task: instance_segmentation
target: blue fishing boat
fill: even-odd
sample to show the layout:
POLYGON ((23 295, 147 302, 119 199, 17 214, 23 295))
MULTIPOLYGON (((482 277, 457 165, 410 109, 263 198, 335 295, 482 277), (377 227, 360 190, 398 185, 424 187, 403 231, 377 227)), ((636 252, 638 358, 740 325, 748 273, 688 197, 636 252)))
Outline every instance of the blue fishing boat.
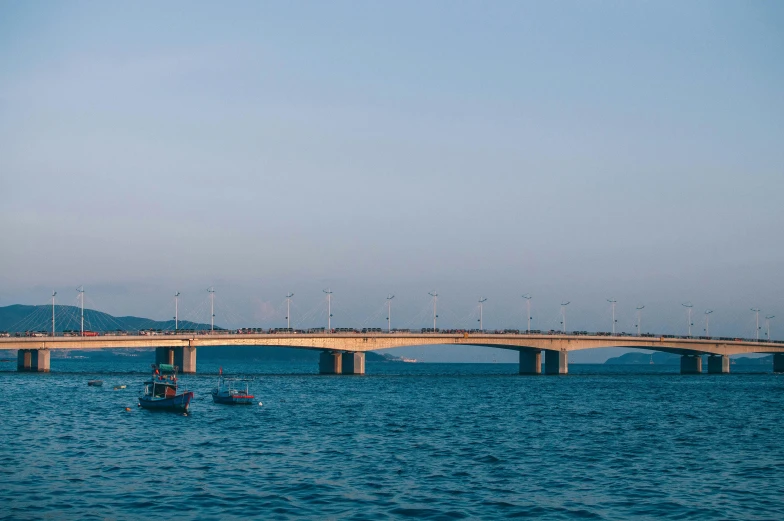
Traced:
POLYGON ((195 394, 191 391, 186 391, 178 394, 177 367, 170 364, 152 364, 153 373, 150 381, 145 382, 144 392, 139 398, 139 406, 146 409, 153 410, 183 412, 187 412, 190 402, 195 394))
POLYGON ((249 393, 248 379, 227 378, 222 375, 222 368, 219 377, 218 386, 212 390, 212 396, 213 400, 216 404, 239 405, 251 405, 254 401, 254 396, 249 393), (244 382, 244 389, 242 389, 242 382, 244 382))

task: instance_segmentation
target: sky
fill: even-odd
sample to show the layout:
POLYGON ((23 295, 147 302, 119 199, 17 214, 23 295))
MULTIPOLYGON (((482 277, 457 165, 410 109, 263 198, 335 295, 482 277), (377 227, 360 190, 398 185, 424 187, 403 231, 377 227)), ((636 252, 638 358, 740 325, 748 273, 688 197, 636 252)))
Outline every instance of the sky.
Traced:
MULTIPOLYGON (((285 326, 285 294, 295 292, 291 316, 298 328, 326 323, 326 287, 333 291, 333 326, 385 326, 386 295, 393 294, 392 328, 432 326, 431 291, 437 290, 440 327, 478 327, 478 300, 484 296, 484 328, 526 328, 524 294, 532 294, 533 329, 561 328, 560 303, 566 301, 567 329, 610 330, 610 299, 615 299, 619 330, 634 331, 637 307, 644 305, 641 330, 686 334, 686 302, 693 303, 694 334, 700 334, 709 308, 712 335, 755 335, 755 308, 784 319, 784 208, 784 5, 779 2, 564 2, 82 2, 0 2, 0 220, 4 234, 0 258, 0 305, 46 303, 55 289, 62 304, 76 303, 76 286, 85 285, 86 305, 117 315, 170 319, 178 290, 183 318, 209 321, 207 288, 215 287, 216 322, 228 326, 285 326)), ((430 348, 409 348, 398 353, 433 360, 487 360, 515 355, 479 348, 460 353, 430 348)), ((784 326, 771 319, 772 337, 784 339, 784 326)))

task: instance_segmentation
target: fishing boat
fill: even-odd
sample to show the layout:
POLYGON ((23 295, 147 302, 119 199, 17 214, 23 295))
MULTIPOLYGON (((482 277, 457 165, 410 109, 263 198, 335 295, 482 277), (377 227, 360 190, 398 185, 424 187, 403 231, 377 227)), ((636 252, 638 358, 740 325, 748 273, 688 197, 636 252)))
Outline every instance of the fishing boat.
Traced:
POLYGON ((145 382, 144 392, 139 398, 139 406, 146 409, 165 411, 187 412, 190 402, 195 394, 191 391, 186 391, 178 394, 177 367, 170 364, 152 364, 153 373, 150 381, 145 382))
POLYGON ((254 396, 249 393, 249 380, 245 379, 229 378, 224 377, 221 369, 217 388, 213 388, 212 395, 213 401, 217 404, 240 405, 248 405, 252 404, 254 400, 254 396), (244 390, 242 387, 242 382, 244 382, 244 390))
POLYGON ((87 382, 87 385, 90 386, 99 387, 103 385, 103 381, 101 380, 91 380, 87 382))

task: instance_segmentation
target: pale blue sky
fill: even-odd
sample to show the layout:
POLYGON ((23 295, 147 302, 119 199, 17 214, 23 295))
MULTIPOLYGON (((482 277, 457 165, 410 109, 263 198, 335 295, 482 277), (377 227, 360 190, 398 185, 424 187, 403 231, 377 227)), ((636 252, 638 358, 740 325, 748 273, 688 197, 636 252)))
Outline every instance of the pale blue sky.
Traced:
POLYGON ((444 326, 469 327, 479 296, 487 296, 485 327, 520 327, 523 292, 534 293, 539 328, 557 327, 559 301, 571 299, 569 323, 578 329, 609 329, 607 297, 617 298, 620 318, 633 325, 634 306, 645 304, 651 329, 675 329, 686 323, 680 302, 693 301, 697 310, 715 308, 716 334, 752 333, 750 306, 784 316, 784 247, 779 236, 784 225, 784 5, 779 2, 171 2, 0 2, 0 214, 5 242, 0 259, 0 304, 44 302, 53 287, 70 303, 73 287, 84 283, 97 306, 111 313, 165 317, 174 290, 182 291, 195 314, 213 283, 238 320, 278 326, 282 296, 295 290, 302 316, 320 309, 323 287, 332 286, 344 322, 371 322, 388 291, 395 293, 400 321, 416 325, 434 287, 442 294, 444 326))

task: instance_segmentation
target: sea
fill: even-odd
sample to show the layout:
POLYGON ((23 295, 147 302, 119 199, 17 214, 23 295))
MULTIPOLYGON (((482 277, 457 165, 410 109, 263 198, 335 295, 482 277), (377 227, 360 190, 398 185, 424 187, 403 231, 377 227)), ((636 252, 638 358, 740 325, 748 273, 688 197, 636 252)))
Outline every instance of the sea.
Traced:
POLYGON ((784 374, 736 371, 728 375, 680 375, 678 366, 635 366, 569 365, 569 376, 519 376, 516 364, 439 364, 368 362, 365 376, 318 376, 316 363, 199 362, 199 374, 182 376, 181 383, 196 393, 188 415, 145 411, 136 404, 151 361, 143 357, 117 360, 52 359, 50 374, 17 373, 13 363, 0 364, 0 519, 103 520, 169 519, 184 520, 271 519, 608 519, 784 519, 784 374), (216 406, 209 397, 220 367, 227 374, 248 377, 257 402, 251 406, 216 406), (104 387, 87 387, 91 379, 102 379, 104 387))

